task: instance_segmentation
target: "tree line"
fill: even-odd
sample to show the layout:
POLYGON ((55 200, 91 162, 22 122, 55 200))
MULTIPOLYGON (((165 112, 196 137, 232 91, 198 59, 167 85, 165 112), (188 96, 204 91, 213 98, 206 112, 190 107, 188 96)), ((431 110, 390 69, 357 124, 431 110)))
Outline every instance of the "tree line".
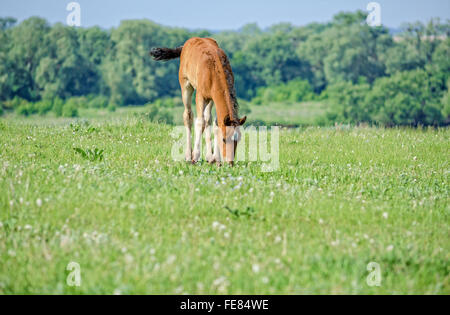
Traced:
POLYGON ((43 18, 33 17, 18 23, 12 18, 0 18, 0 100, 3 110, 15 110, 23 114, 54 112, 58 115, 74 116, 79 106, 116 108, 115 106, 136 105, 179 96, 178 75, 178 61, 163 63, 153 62, 147 53, 153 47, 174 47, 182 45, 189 38, 195 36, 215 38, 228 55, 234 72, 238 97, 261 106, 268 105, 272 102, 297 102, 318 100, 327 104, 327 114, 317 123, 372 123, 386 125, 443 125, 449 123, 450 109, 448 92, 450 67, 450 23, 435 19, 427 23, 410 23, 403 26, 401 32, 394 35, 386 27, 370 27, 365 23, 366 13, 359 11, 351 13, 338 13, 329 23, 314 23, 299 27, 284 22, 263 30, 255 24, 249 24, 236 31, 225 31, 214 33, 204 30, 195 31, 162 26, 148 20, 125 20, 116 28, 105 30, 98 27, 82 28, 70 27, 59 23, 51 25, 43 18))

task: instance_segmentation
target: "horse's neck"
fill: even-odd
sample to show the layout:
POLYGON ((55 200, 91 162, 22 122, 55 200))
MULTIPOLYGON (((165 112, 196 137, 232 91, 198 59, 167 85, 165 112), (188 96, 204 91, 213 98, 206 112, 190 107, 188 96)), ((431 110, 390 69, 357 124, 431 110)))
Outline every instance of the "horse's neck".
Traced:
POLYGON ((216 79, 215 85, 216 94, 213 98, 217 108, 218 106, 222 107, 222 113, 224 113, 224 116, 228 115, 232 120, 237 119, 238 113, 237 114, 238 108, 237 103, 233 81, 231 76, 232 74, 225 71, 221 73, 217 74, 213 74, 216 79))
POLYGON ((233 102, 233 98, 227 86, 216 90, 216 94, 212 97, 215 104, 217 113, 219 119, 223 119, 227 116, 232 120, 237 119, 237 110, 236 106, 233 102))

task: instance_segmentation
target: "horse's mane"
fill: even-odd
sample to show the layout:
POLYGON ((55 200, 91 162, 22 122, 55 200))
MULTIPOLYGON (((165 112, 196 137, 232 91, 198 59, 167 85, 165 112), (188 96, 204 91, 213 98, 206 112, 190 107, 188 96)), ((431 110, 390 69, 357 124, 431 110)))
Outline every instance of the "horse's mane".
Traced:
POLYGON ((229 94, 229 102, 232 106, 229 109, 230 118, 233 120, 234 119, 238 119, 238 115, 239 105, 237 100, 236 93, 234 85, 234 78, 229 60, 225 53, 221 53, 220 56, 220 63, 222 67, 222 69, 225 75, 226 83, 228 88, 229 94))

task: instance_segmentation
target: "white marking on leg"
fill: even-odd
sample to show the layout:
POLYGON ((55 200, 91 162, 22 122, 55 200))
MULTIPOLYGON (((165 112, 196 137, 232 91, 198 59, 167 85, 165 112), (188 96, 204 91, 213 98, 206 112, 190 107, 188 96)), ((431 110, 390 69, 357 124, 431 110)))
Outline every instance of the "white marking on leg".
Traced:
POLYGON ((217 125, 217 121, 214 125, 213 131, 214 133, 214 152, 213 156, 215 161, 218 162, 222 161, 221 160, 220 149, 221 143, 223 138, 222 138, 220 129, 217 125))
POLYGON ((205 131, 206 152, 206 161, 210 163, 214 162, 213 151, 212 153, 211 132, 211 111, 213 103, 213 101, 209 101, 211 102, 206 106, 204 113, 205 123, 205 131))
POLYGON ((186 138, 186 142, 185 157, 186 161, 188 161, 190 162, 192 158, 192 142, 191 137, 192 139, 191 132, 191 128, 192 124, 191 121, 193 120, 188 117, 193 115, 192 114, 192 113, 185 112, 185 120, 186 138))
POLYGON ((201 152, 201 148, 202 136, 204 121, 203 117, 197 117, 195 123, 195 141, 192 161, 194 162, 198 162, 201 152))
POLYGON ((193 117, 191 106, 192 101, 191 100, 192 95, 193 91, 193 88, 187 83, 185 88, 183 89, 182 96, 183 102, 185 106, 185 110, 183 114, 183 119, 186 130, 186 140, 185 159, 190 162, 192 158, 192 149, 191 136, 191 132, 193 117))

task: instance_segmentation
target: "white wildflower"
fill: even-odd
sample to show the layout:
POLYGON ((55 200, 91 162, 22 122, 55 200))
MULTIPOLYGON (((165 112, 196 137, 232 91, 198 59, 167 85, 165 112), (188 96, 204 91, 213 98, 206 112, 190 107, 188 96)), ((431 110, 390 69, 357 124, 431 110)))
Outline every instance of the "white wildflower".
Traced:
POLYGON ((125 260, 127 264, 131 264, 132 263, 134 259, 132 255, 128 254, 125 255, 125 260))
POLYGON ((175 255, 172 255, 168 256, 168 257, 166 261, 166 264, 170 265, 174 263, 176 259, 176 256, 175 255))
POLYGON ((331 242, 331 246, 333 246, 334 247, 339 245, 340 241, 338 240, 333 241, 331 242))
POLYGON ((226 228, 226 226, 216 221, 214 221, 212 225, 213 229, 221 231, 221 230, 225 230, 226 228))
POLYGON ((220 277, 214 280, 213 282, 213 286, 218 286, 223 284, 226 283, 227 280, 226 277, 222 277, 224 276, 220 277))

